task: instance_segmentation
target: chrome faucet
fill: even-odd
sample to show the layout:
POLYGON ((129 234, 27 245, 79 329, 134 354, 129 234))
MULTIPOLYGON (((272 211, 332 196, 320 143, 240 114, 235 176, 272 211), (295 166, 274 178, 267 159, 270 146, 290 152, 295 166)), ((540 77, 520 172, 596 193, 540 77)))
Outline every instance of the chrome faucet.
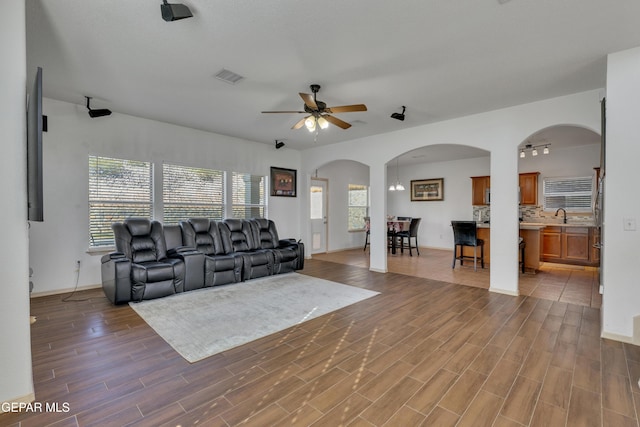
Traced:
POLYGON ((563 213, 563 223, 565 224, 567 223, 566 210, 563 208, 558 208, 555 213, 555 216, 558 216, 559 211, 562 211, 563 213))

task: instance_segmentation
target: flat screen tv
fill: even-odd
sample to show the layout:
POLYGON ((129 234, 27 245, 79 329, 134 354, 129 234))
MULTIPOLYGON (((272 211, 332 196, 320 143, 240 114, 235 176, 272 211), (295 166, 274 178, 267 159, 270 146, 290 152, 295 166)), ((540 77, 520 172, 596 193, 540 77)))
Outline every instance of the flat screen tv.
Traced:
POLYGON ((27 190, 28 212, 28 220, 33 221, 43 221, 43 166, 42 143, 42 136, 44 129, 46 117, 43 116, 42 95, 43 91, 42 82, 42 68, 38 66, 33 87, 28 95, 27 112, 27 190))

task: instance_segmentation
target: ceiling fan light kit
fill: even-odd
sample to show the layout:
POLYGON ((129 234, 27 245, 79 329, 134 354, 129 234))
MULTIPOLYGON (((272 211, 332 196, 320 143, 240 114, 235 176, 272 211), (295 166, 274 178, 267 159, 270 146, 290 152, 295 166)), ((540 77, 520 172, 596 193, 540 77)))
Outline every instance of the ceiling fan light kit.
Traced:
POLYGON ((189 18, 193 16, 190 10, 186 5, 182 4, 171 4, 166 1, 168 0, 163 0, 163 4, 161 4, 161 10, 162 18, 168 22, 189 18))
POLYGON ((108 116, 112 114, 112 111, 108 109, 91 109, 90 107, 90 103, 91 97, 85 96, 86 100, 86 106, 88 110, 88 113, 91 118, 95 118, 99 117, 108 116))
POLYGON ((339 113, 367 111, 367 107, 363 104, 357 104, 334 107, 327 107, 326 103, 317 100, 317 93, 320 89, 320 85, 313 84, 309 86, 313 94, 298 93, 304 102, 303 111, 262 111, 262 113, 300 113, 308 115, 297 122, 291 129, 299 129, 304 126, 310 132, 316 132, 320 129, 327 129, 331 123, 343 129, 348 129, 352 125, 332 115, 332 114, 339 113))

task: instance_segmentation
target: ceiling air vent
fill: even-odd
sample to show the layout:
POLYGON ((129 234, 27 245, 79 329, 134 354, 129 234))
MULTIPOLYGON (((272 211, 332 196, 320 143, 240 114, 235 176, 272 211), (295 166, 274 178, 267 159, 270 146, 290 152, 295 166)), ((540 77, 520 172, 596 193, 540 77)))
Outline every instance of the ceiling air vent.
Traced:
POLYGON ((235 84, 239 81, 243 79, 244 79, 244 77, 226 69, 223 69, 216 74, 215 73, 215 77, 227 83, 231 84, 235 84))

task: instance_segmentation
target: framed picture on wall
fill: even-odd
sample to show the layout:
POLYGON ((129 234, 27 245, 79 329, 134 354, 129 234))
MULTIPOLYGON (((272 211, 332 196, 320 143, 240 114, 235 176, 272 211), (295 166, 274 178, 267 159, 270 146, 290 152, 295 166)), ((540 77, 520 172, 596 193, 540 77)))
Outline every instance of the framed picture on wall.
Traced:
POLYGON ((297 171, 293 169, 289 169, 276 167, 270 167, 271 186, 271 190, 270 192, 271 196, 296 197, 297 195, 297 171))
POLYGON ((438 178, 435 179, 411 180, 411 201, 444 201, 444 178, 438 178))

